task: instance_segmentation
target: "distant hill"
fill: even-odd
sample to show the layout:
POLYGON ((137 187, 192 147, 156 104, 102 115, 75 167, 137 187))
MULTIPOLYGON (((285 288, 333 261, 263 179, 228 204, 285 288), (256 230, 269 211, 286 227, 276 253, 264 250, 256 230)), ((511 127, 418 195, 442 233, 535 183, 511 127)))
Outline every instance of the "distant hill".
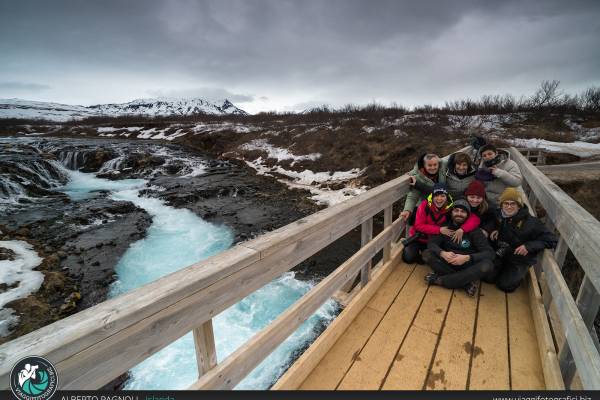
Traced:
POLYGON ((59 122, 63 122, 73 119, 81 119, 90 117, 105 116, 113 117, 133 115, 156 116, 185 116, 197 114, 228 115, 248 115, 245 111, 237 107, 226 99, 221 102, 213 102, 200 98, 185 99, 181 98, 168 98, 138 99, 127 103, 115 104, 104 104, 89 106, 70 105, 55 103, 23 100, 15 98, 11 99, 0 99, 0 119, 14 118, 19 119, 40 119, 59 122))

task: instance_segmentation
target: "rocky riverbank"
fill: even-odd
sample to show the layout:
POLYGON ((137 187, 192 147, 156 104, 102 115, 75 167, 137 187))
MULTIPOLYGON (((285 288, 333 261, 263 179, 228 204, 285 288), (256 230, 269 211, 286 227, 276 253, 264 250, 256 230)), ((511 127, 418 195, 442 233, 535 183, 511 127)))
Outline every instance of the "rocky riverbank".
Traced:
MULTIPOLYGON (((142 195, 162 199, 169 206, 188 209, 209 222, 226 225, 234 231, 235 242, 243 241, 285 225, 321 209, 308 199, 304 190, 291 190, 274 178, 257 175, 244 164, 211 159, 179 146, 119 140, 85 139, 3 139, 0 161, 0 189, 3 199, 0 227, 2 240, 20 240, 31 244, 43 261, 37 269, 45 275, 40 291, 5 305, 19 316, 19 324, 12 328, 10 335, 0 338, 0 342, 7 341, 107 299, 109 285, 115 280, 115 265, 131 244, 144 237, 153 219, 148 213, 129 202, 111 200, 108 191, 97 191, 82 201, 75 201, 59 190, 67 179, 57 166, 59 161, 70 169, 94 173, 98 176, 117 181, 126 178, 141 178, 147 180, 146 187, 140 191, 142 195)), ((360 241, 358 232, 351 232, 345 240, 339 241, 297 267, 297 277, 311 279, 324 275, 339 265, 355 251, 360 241)), ((0 287, 0 293, 8 288, 0 287)))

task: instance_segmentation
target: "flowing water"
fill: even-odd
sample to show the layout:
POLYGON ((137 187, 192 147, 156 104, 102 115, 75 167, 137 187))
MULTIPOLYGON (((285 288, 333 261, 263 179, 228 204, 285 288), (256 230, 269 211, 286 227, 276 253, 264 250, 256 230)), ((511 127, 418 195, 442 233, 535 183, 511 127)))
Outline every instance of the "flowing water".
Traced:
MULTIPOLYGON (((225 250, 232 245, 234 236, 231 230, 224 226, 218 226, 204 221, 189 210, 169 207, 162 200, 140 196, 139 192, 147 183, 142 179, 130 179, 115 181, 98 178, 94 174, 68 170, 62 167, 70 180, 60 190, 77 201, 96 195, 100 191, 109 191, 112 199, 129 201, 148 212, 152 217, 152 223, 145 238, 132 244, 116 266, 117 280, 111 285, 110 296, 114 297, 225 250)), ((293 272, 289 272, 255 292, 214 318, 213 322, 215 333, 218 360, 221 361, 264 327, 311 288, 313 283, 295 279, 293 272)), ((125 389, 185 389, 196 380, 198 375, 193 339, 191 332, 131 369, 125 389)), ((261 364, 239 384, 237 388, 252 389, 266 389, 277 379, 289 364, 297 352, 314 339, 317 329, 331 320, 337 311, 335 303, 331 301, 323 306, 261 364)))

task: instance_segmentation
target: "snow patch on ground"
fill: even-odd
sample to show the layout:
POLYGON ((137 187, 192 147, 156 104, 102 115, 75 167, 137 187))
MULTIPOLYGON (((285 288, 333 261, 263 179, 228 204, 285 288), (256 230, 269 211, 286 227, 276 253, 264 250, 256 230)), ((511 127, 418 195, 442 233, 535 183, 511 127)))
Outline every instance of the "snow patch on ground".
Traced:
POLYGON ((522 122, 524 118, 524 115, 518 114, 492 114, 488 115, 474 115, 470 116, 452 115, 447 116, 451 129, 464 129, 475 128, 490 131, 494 130, 499 131, 505 131, 504 124, 511 124, 517 122, 522 122))
POLYGON ((590 128, 586 128, 576 122, 569 119, 567 119, 563 122, 576 134, 577 138, 583 141, 591 141, 600 139, 600 127, 590 128))
POLYGON ((244 144, 239 148, 242 150, 258 150, 266 152, 268 154, 267 158, 276 159, 278 162, 284 160, 288 160, 299 161, 308 160, 315 161, 321 157, 321 153, 312 153, 305 155, 297 156, 293 154, 287 149, 282 148, 271 145, 266 139, 257 139, 250 142, 244 144))
POLYGON ((596 155, 600 155, 600 144, 591 143, 580 141, 571 142, 571 143, 554 142, 543 139, 514 139, 510 141, 511 143, 518 147, 533 148, 542 148, 548 151, 566 153, 576 155, 582 157, 588 157, 596 155))
POLYGON ((12 250, 15 254, 14 260, 4 260, 0 261, 0 282, 7 284, 9 287, 16 286, 0 293, 0 336, 7 336, 10 330, 18 321, 18 316, 14 315, 14 311, 8 308, 3 308, 6 304, 18 299, 24 298, 37 291, 43 283, 44 277, 42 273, 33 269, 41 264, 42 260, 33 249, 32 245, 22 241, 0 241, 0 247, 12 250))
POLYGON ((357 178, 364 173, 365 169, 356 168, 349 171, 323 172, 314 172, 310 170, 305 170, 300 172, 287 170, 279 166, 269 167, 263 164, 263 159, 261 157, 251 162, 245 161, 247 165, 256 170, 258 175, 279 176, 285 176, 291 179, 279 179, 279 181, 292 188, 309 190, 313 194, 310 198, 318 204, 323 205, 331 206, 353 197, 366 191, 367 187, 365 186, 357 188, 349 186, 338 190, 317 187, 317 185, 325 183, 344 182, 352 180, 357 178))

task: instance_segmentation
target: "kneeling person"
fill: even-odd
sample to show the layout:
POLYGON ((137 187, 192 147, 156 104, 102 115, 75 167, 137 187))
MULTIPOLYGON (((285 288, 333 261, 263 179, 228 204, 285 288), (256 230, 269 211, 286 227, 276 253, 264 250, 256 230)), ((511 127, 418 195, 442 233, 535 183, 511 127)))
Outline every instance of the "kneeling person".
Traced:
MULTIPOLYGON (((438 284, 450 289, 459 288, 464 288, 469 296, 474 296, 476 292, 475 281, 493 274, 494 266, 493 262, 494 252, 481 230, 477 229, 463 235, 462 240, 457 243, 450 237, 443 235, 438 235, 430 238, 427 248, 423 253, 423 260, 435 271, 427 275, 425 279, 430 284, 438 284)), ((464 200, 459 200, 454 203, 448 228, 454 230, 461 226, 469 216, 471 212, 471 206, 464 200)))

